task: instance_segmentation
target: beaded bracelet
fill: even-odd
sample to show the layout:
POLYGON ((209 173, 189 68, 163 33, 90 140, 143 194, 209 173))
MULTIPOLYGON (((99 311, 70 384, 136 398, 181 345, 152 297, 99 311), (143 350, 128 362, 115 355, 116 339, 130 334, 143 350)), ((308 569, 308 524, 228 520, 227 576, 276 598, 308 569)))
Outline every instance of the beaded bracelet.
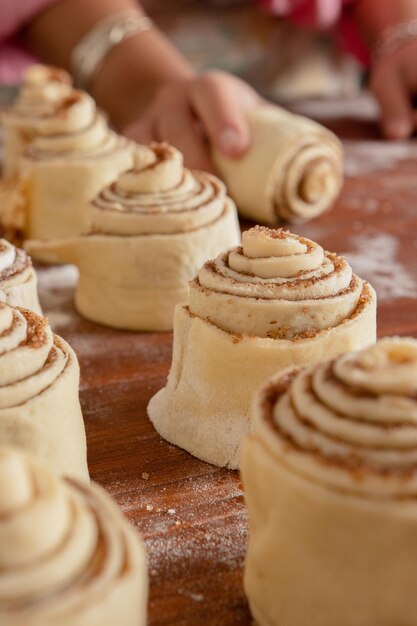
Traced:
POLYGON ((149 17, 139 14, 135 11, 123 11, 111 15, 98 22, 79 42, 75 47, 71 56, 71 66, 75 84, 88 92, 94 76, 104 59, 112 49, 136 34, 147 31, 153 27, 153 22, 149 17))
POLYGON ((406 22, 401 22, 384 30, 382 34, 373 49, 372 55, 374 60, 377 60, 389 53, 393 52, 403 44, 412 39, 417 38, 417 18, 416 18, 406 22))

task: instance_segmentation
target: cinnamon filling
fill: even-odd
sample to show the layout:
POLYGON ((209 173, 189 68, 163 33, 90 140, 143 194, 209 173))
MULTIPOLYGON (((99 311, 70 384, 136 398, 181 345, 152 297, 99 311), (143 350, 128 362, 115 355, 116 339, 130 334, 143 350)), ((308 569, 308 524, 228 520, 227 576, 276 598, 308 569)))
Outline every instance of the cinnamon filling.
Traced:
MULTIPOLYGON (((406 480, 414 477, 417 473, 417 462, 411 463, 406 466, 381 466, 353 452, 344 456, 325 454, 318 448, 313 446, 305 448, 277 423, 274 417, 274 409, 281 396, 288 391, 292 381, 296 376, 301 368, 290 371, 277 380, 270 382, 264 391, 261 402, 261 410, 263 419, 274 434, 280 438, 289 448, 298 453, 311 456, 324 465, 338 468, 348 472, 356 479, 361 480, 367 473, 371 473, 382 478, 398 478, 406 480)), ((303 427, 312 432, 319 432, 315 425, 308 421, 298 413, 292 404, 293 410, 303 427)), ((325 436, 330 440, 344 442, 343 440, 330 435, 326 431, 325 436)), ((371 450, 376 449, 371 446, 355 444, 356 447, 371 450)), ((343 416, 335 415, 335 419, 350 419, 343 416)), ((308 389, 314 394, 312 388, 308 389)))

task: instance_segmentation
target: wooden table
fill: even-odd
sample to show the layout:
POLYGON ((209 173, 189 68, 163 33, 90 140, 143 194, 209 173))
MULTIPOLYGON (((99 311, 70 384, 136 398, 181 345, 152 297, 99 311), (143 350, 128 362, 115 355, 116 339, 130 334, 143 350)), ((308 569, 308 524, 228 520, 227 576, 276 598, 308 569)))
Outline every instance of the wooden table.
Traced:
MULTIPOLYGON (((171 360, 172 334, 136 334, 114 331, 82 320, 72 308, 72 295, 76 275, 73 267, 40 269, 40 293, 43 306, 55 330, 69 341, 78 354, 81 366, 81 398, 87 431, 89 464, 92 478, 107 488, 145 540, 149 555, 150 585, 149 622, 151 626, 207 625, 214 626, 245 626, 251 623, 242 588, 242 573, 247 531, 245 508, 238 474, 211 466, 193 458, 185 452, 161 440, 147 419, 146 406, 152 395, 164 384, 171 360)), ((354 269, 373 284, 379 295, 379 334, 417 335, 417 143, 397 144, 380 141, 374 120, 375 114, 368 101, 361 99, 350 102, 306 103, 296 109, 326 123, 346 140, 346 185, 334 211, 317 220, 294 230, 323 244, 327 249, 348 254, 354 269)))

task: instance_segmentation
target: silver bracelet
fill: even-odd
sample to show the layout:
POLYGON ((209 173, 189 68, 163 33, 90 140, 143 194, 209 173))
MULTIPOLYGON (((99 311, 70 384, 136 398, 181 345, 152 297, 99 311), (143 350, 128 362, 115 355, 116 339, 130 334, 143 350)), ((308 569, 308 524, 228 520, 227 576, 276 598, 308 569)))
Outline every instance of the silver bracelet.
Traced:
POLYGON ((105 18, 97 24, 82 38, 72 51, 71 60, 71 68, 75 83, 79 88, 89 91, 94 75, 109 52, 115 47, 136 34, 147 31, 153 27, 153 22, 149 17, 139 14, 135 11, 122 11, 105 18))
POLYGON ((392 27, 388 27, 383 33, 374 47, 372 55, 375 61, 389 53, 394 51, 404 43, 412 39, 417 38, 417 18, 416 18, 406 22, 401 22, 392 27))

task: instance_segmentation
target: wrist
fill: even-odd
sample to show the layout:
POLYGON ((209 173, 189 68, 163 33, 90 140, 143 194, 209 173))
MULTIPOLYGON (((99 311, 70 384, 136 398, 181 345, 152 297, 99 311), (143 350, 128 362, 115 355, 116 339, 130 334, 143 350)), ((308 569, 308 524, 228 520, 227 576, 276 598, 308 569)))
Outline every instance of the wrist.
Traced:
POLYGON ((399 24, 403 23, 407 23, 417 17, 417 0, 378 0, 359 0, 356 5, 355 14, 358 26, 362 35, 371 48, 378 46, 382 38, 399 24))
POLYGON ((99 105, 109 114, 111 121, 117 129, 121 129, 139 117, 146 108, 159 88, 164 84, 171 81, 191 79, 195 74, 191 66, 157 29, 152 29, 138 34, 116 46, 110 51, 101 64, 92 80, 91 87, 91 93, 99 105))
POLYGON ((374 64, 381 60, 390 57, 410 44, 414 45, 417 38, 417 18, 404 22, 400 22, 392 26, 387 27, 382 33, 376 42, 373 48, 372 53, 374 64))

